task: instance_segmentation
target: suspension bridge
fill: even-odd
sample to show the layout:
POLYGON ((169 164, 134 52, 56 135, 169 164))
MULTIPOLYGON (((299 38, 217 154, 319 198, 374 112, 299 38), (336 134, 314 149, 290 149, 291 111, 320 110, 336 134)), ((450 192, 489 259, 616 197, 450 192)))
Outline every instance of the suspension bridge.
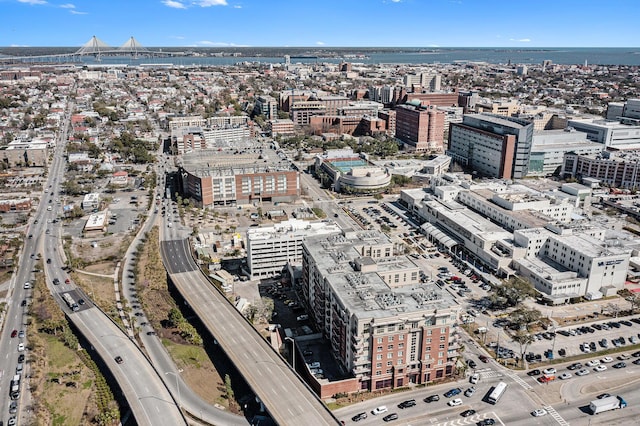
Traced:
POLYGON ((43 62, 82 62, 83 57, 92 57, 99 62, 101 58, 106 56, 129 57, 137 58, 142 57, 164 57, 185 56, 189 53, 182 52, 155 50, 148 49, 139 43, 134 37, 130 37, 125 43, 118 47, 111 46, 95 36, 93 36, 88 42, 83 45, 76 51, 71 53, 44 55, 14 56, 0 54, 0 63, 43 62))

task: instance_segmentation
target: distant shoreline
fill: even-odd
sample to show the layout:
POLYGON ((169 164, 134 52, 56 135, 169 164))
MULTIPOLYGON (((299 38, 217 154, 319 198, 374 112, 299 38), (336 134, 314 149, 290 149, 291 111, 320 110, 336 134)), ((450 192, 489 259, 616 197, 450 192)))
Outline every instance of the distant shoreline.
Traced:
MULTIPOLYGON (((288 55, 292 63, 333 62, 349 62, 367 64, 449 64, 465 62, 499 64, 541 64, 545 61, 562 65, 603 65, 640 66, 640 48, 575 48, 559 47, 555 48, 519 47, 347 47, 174 47, 141 47, 137 56, 145 58, 144 49, 159 53, 168 53, 166 58, 155 57, 163 63, 169 62, 177 66, 204 66, 231 65, 241 62, 266 63, 270 64, 285 63, 284 57, 288 55)), ((0 47, 0 55, 20 57, 56 55, 70 55, 76 53, 82 47, 0 47)), ((98 60, 89 56, 82 57, 76 62, 88 65, 96 63, 134 66, 149 62, 130 55, 112 56, 106 55, 98 60)), ((112 52, 119 49, 116 47, 108 47, 112 52)))

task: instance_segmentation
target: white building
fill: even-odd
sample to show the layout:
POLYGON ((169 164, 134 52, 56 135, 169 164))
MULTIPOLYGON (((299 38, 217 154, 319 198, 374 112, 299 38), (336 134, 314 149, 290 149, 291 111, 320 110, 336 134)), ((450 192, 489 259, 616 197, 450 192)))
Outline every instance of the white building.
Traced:
POLYGON ((529 166, 527 176, 548 176, 559 172, 562 168, 565 154, 571 152, 583 155, 588 155, 600 153, 605 148, 602 144, 589 141, 586 133, 576 131, 573 129, 569 128, 564 130, 550 130, 534 132, 529 162, 529 166))
POLYGON ((82 209, 85 210, 91 210, 96 209, 99 207, 100 199, 100 194, 98 193, 90 193, 85 195, 81 204, 82 209))
POLYGON ((619 121, 612 121, 600 119, 598 120, 569 120, 567 125, 579 131, 586 133, 589 140, 602 144, 607 148, 612 148, 620 150, 633 150, 640 149, 640 126, 635 119, 631 120, 636 124, 624 124, 619 121))
POLYGON ((605 229, 574 229, 548 226, 544 228, 536 228, 514 231, 514 239, 516 246, 526 249, 523 257, 514 259, 514 267, 523 277, 528 278, 534 287, 555 304, 567 303, 572 298, 583 297, 594 298, 615 295, 617 291, 622 289, 626 280, 631 250, 613 241, 605 240, 605 229))
POLYGON ((307 221, 292 219, 291 220, 279 223, 269 227, 256 227, 247 229, 247 263, 252 277, 267 277, 276 275, 281 273, 288 263, 302 263, 302 243, 305 238, 311 235, 322 235, 340 232, 340 228, 332 221, 307 221))

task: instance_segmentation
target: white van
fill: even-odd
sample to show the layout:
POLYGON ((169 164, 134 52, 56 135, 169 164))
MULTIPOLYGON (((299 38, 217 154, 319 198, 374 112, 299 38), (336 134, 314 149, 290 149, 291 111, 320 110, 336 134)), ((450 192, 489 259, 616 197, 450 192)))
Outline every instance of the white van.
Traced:
POLYGON ((47 211, 52 211, 52 206, 48 206, 47 209, 47 211))
POLYGON ((479 374, 475 373, 470 378, 470 383, 475 384, 477 384, 479 380, 480 377, 479 374))

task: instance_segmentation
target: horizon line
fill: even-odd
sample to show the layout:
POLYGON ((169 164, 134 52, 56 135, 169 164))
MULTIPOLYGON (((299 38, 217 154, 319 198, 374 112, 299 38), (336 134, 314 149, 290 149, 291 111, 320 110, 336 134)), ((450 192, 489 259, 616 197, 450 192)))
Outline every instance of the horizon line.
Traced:
MULTIPOLYGON (((298 46, 274 45, 274 46, 230 45, 154 45, 145 45, 143 46, 149 48, 154 47, 189 48, 222 49, 272 48, 289 49, 327 49, 364 48, 371 49, 375 48, 394 49, 400 48, 417 49, 426 49, 430 50, 439 49, 520 49, 526 50, 531 49, 640 49, 640 46, 496 46, 413 46, 388 46, 384 45, 376 46, 361 46, 357 45, 349 46, 336 46, 320 45, 298 46)), ((5 45, 0 48, 74 48, 79 47, 76 45, 58 46, 50 45, 5 45)))

